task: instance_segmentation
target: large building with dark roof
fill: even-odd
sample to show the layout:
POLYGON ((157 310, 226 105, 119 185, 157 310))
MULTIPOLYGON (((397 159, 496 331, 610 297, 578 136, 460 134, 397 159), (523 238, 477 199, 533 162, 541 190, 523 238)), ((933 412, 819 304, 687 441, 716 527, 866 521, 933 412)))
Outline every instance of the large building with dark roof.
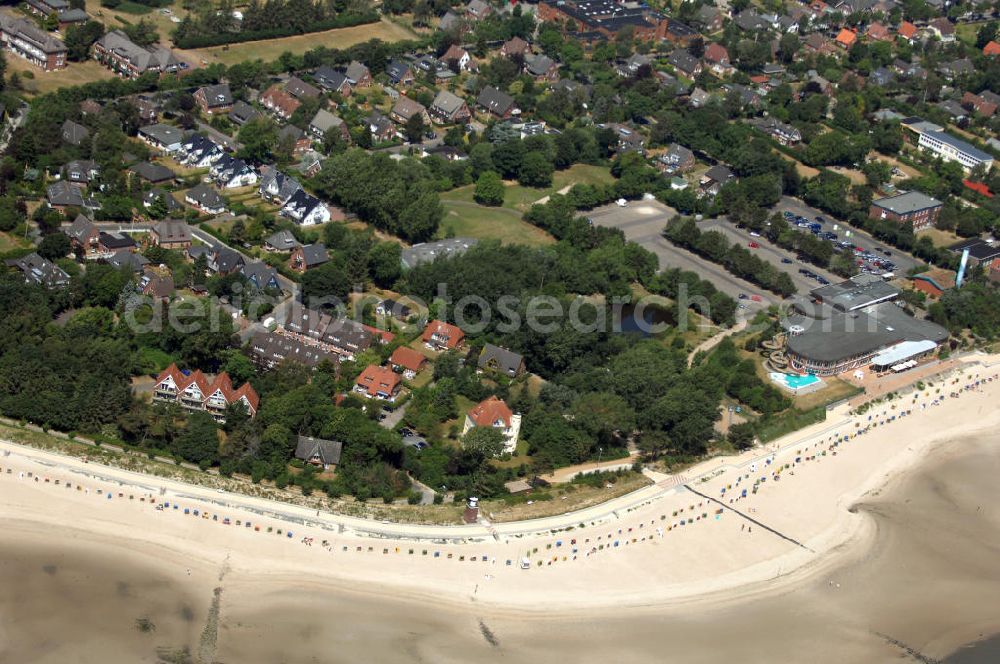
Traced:
MULTIPOLYGON (((937 324, 910 316, 895 302, 900 290, 865 274, 852 279, 813 290, 810 294, 812 300, 795 303, 793 312, 782 323, 788 335, 785 350, 789 368, 797 373, 829 376, 865 367, 879 354, 907 342, 930 342, 935 347, 949 337, 948 332, 937 324)), ((920 343, 921 352, 926 354, 927 343, 920 343)))
POLYGON ((61 40, 40 29, 32 22, 6 14, 0 14, 0 44, 5 49, 47 71, 61 69, 66 67, 67 48, 61 40))
POLYGON ((538 4, 536 14, 541 21, 557 21, 577 30, 576 37, 586 39, 602 38, 610 39, 626 28, 631 30, 635 39, 649 41, 664 39, 685 45, 698 34, 696 30, 667 17, 643 3, 621 3, 610 0, 544 0, 538 4))

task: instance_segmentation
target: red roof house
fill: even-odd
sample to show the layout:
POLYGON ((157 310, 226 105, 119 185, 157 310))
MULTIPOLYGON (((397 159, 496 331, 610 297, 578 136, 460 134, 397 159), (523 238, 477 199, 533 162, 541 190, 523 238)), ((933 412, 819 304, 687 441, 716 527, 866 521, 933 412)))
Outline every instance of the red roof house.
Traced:
POLYGON ((996 41, 991 40, 984 46, 983 51, 984 56, 995 56, 1000 55, 1000 44, 996 41))
POLYGON ((224 421, 224 412, 227 406, 240 402, 244 404, 250 417, 254 416, 259 406, 259 396, 249 383, 244 383, 241 387, 234 389, 230 377, 223 371, 213 379, 199 370, 187 372, 179 370, 176 364, 172 364, 157 377, 153 392, 153 400, 158 401, 179 403, 184 409, 208 411, 219 421, 224 421))
POLYGON ((850 48, 856 42, 857 36, 856 32, 853 31, 846 28, 842 28, 836 38, 837 45, 846 48, 850 48))
POLYGON ((422 341, 429 347, 435 350, 450 350, 458 348, 464 343, 464 332, 456 326, 437 320, 429 322, 422 335, 422 341))
POLYGON ((404 346, 401 346, 394 350, 389 360, 390 366, 396 370, 401 370, 405 378, 412 378, 426 365, 427 359, 422 353, 404 346))
POLYGON ((720 44, 713 42, 706 47, 703 56, 705 61, 711 63, 725 66, 730 64, 730 58, 727 49, 720 44))
POLYGON ((401 383, 401 377, 390 368, 372 364, 367 366, 363 372, 356 379, 354 391, 370 398, 375 398, 390 401, 394 400, 399 391, 401 383))
POLYGON ((867 36, 871 39, 878 41, 892 41, 892 36, 887 28, 880 23, 877 22, 870 25, 867 31, 867 36))
POLYGON ((972 108, 979 115, 985 117, 991 117, 997 110, 997 104, 979 95, 974 94, 971 92, 967 92, 962 96, 961 105, 972 108))
POLYGON ((468 419, 476 426, 494 426, 506 428, 510 426, 513 420, 514 414, 504 401, 495 396, 491 396, 478 404, 468 412, 468 419))
POLYGON ((918 29, 914 24, 904 20, 899 26, 897 32, 899 36, 911 42, 918 34, 918 29))
POLYGON ((504 438, 504 452, 513 454, 516 448, 522 416, 513 413, 504 401, 495 396, 491 396, 474 407, 467 413, 463 429, 463 436, 475 427, 491 427, 500 431, 504 438))
POLYGON ((284 119, 290 118, 302 103, 289 93, 277 86, 273 86, 260 95, 260 101, 263 106, 276 115, 284 119))

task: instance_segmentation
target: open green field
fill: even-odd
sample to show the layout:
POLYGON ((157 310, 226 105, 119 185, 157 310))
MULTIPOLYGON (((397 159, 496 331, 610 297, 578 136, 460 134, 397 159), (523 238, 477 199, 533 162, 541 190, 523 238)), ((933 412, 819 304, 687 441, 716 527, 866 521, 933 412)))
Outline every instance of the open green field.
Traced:
POLYGON ((520 212, 506 208, 485 207, 470 201, 448 199, 451 193, 458 193, 460 189, 441 197, 446 212, 439 231, 441 237, 451 234, 457 236, 481 239, 497 239, 506 244, 525 244, 535 246, 555 243, 554 238, 542 230, 523 221, 520 212))
POLYGON ((294 54, 301 54, 318 46, 341 49, 373 39, 379 39, 385 42, 392 42, 418 38, 417 34, 403 26, 389 21, 383 18, 381 22, 271 40, 248 42, 208 48, 184 50, 178 49, 176 51, 195 63, 232 65, 243 61, 260 59, 266 62, 276 60, 285 50, 294 54))
POLYGON ((956 38, 961 41, 969 45, 974 46, 977 39, 978 32, 986 22, 979 22, 975 23, 959 23, 955 25, 956 38))
POLYGON ((23 59, 9 53, 6 58, 8 74, 16 72, 22 75, 21 80, 23 90, 29 95, 47 94, 58 89, 113 78, 114 74, 95 61, 89 61, 78 63, 70 63, 65 69, 47 72, 23 59), (31 78, 25 77, 26 72, 31 78))
POLYGON ((455 235, 485 239, 499 239, 502 243, 537 245, 549 244, 555 241, 549 234, 521 220, 522 214, 537 202, 557 193, 566 191, 575 184, 606 184, 615 180, 607 167, 578 164, 566 170, 554 173, 552 187, 540 189, 526 187, 513 183, 506 183, 504 204, 500 207, 489 207, 478 205, 474 200, 474 186, 470 185, 447 192, 441 196, 446 212, 441 228, 441 236, 451 232, 455 235))
POLYGON ((930 237, 931 240, 935 247, 948 247, 960 242, 963 238, 952 232, 934 228, 931 228, 920 231, 920 235, 930 237))
POLYGON ((541 199, 556 193, 564 193, 575 184, 608 184, 615 181, 608 167, 584 164, 576 164, 568 169, 554 173, 552 186, 545 189, 534 189, 515 184, 507 186, 505 195, 504 206, 524 212, 541 199))
POLYGON ((175 3, 168 8, 172 14, 165 14, 158 8, 152 8, 133 2, 124 2, 116 8, 112 9, 102 6, 100 0, 85 0, 85 9, 88 14, 105 24, 108 30, 121 29, 127 24, 134 24, 140 21, 145 20, 154 24, 160 36, 160 43, 169 47, 170 32, 177 26, 171 20, 172 15, 182 19, 188 12, 175 3))
POLYGON ((25 248, 31 246, 30 242, 26 242, 22 237, 5 232, 0 232, 0 252, 6 252, 17 249, 25 248))

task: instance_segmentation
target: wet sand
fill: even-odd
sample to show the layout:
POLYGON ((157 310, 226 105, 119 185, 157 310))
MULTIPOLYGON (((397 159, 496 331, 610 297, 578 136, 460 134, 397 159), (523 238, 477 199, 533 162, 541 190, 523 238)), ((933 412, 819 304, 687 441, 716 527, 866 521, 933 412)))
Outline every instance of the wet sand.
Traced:
MULTIPOLYGON (((0 662, 131 664, 135 662, 181 661, 261 664, 329 662, 649 662, 843 662, 942 661, 966 664, 994 661, 1000 615, 1000 434, 948 442, 935 448, 917 466, 851 506, 865 516, 865 534, 828 553, 830 566, 802 570, 797 584, 761 584, 701 598, 637 608, 523 612, 481 607, 471 598, 463 603, 408 599, 385 588, 362 590, 298 576, 253 576, 227 569, 222 552, 194 561, 166 548, 154 555, 87 539, 85 531, 58 539, 14 522, 0 539, 0 662), (219 587, 217 642, 210 618, 215 587, 219 587), (191 659, 161 660, 157 655, 187 647, 191 659), (153 632, 140 632, 135 620, 146 617, 156 625, 153 632), (988 639, 974 649, 957 646, 988 639)), ((333 558, 323 564, 340 565, 349 561, 333 558)))

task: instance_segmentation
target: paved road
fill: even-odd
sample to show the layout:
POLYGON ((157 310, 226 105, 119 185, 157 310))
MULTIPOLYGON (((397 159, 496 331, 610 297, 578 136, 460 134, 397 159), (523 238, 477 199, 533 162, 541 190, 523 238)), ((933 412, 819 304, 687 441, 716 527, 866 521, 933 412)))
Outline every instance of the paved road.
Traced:
POLYGON ((912 268, 923 264, 920 260, 892 246, 877 240, 867 233, 842 222, 837 222, 828 214, 807 205, 799 199, 784 196, 774 210, 780 212, 789 211, 794 214, 802 216, 812 221, 818 216, 824 217, 827 221, 822 224, 823 231, 836 233, 843 240, 848 240, 857 246, 881 256, 885 256, 884 250, 888 250, 892 254, 888 257, 895 265, 895 274, 904 275, 912 268), (851 236, 846 237, 849 231, 851 236))
POLYGON ((707 352, 719 344, 724 339, 732 335, 743 331, 747 326, 748 322, 745 320, 741 320, 733 327, 726 329, 707 339, 693 349, 688 356, 688 365, 690 365, 696 355, 700 352, 707 352))
POLYGON ((655 254, 659 260, 660 269, 675 267, 695 272, 712 283, 721 291, 735 297, 743 294, 759 297, 759 303, 748 299, 745 303, 751 310, 768 306, 781 300, 777 296, 729 273, 721 266, 706 260, 671 243, 661 236, 668 220, 676 214, 673 209, 656 201, 634 201, 624 208, 613 205, 598 208, 586 215, 595 224, 622 230, 627 240, 633 241, 655 254))

